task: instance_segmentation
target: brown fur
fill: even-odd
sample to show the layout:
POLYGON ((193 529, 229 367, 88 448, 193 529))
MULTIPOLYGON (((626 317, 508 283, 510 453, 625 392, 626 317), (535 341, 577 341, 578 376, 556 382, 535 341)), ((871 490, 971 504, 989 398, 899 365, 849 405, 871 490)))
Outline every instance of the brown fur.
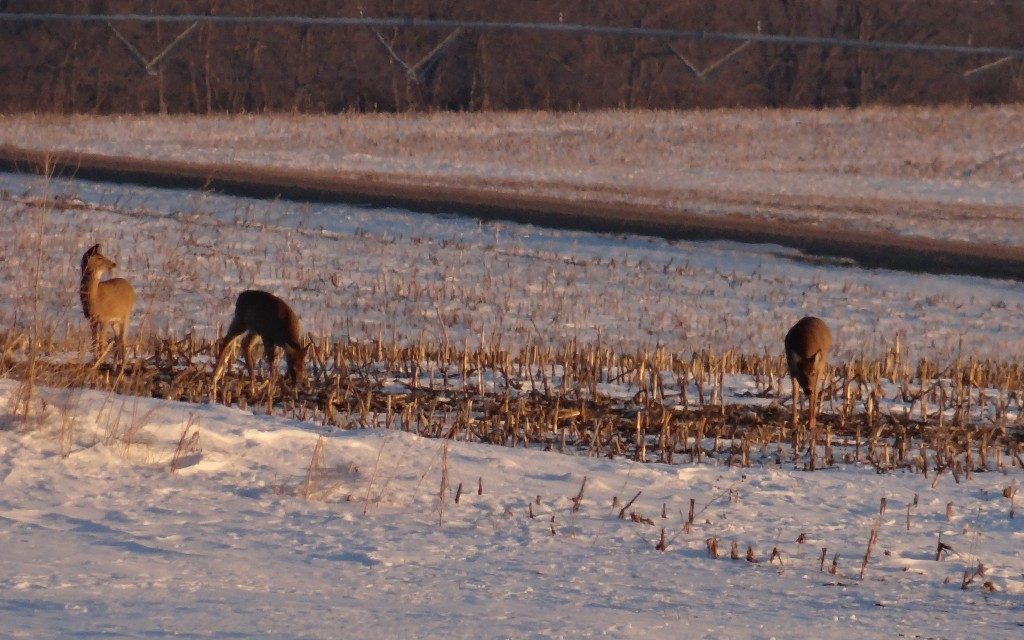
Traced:
POLYGON ((116 267, 115 263, 100 253, 100 244, 95 244, 82 255, 81 270, 80 297, 84 314, 89 323, 92 332, 94 351, 98 359, 103 353, 102 345, 104 329, 109 325, 115 334, 120 359, 123 363, 126 356, 125 338, 135 299, 134 291, 130 283, 122 278, 115 278, 104 281, 99 280, 103 273, 112 271, 116 267))
POLYGON ((823 321, 815 317, 805 317, 796 323, 785 336, 785 345, 788 368, 793 382, 792 416, 793 430, 793 451, 795 457, 801 446, 802 432, 799 427, 797 406, 798 400, 798 385, 808 397, 807 431, 809 432, 808 452, 809 456, 809 467, 812 471, 817 467, 818 433, 816 420, 819 402, 819 388, 827 370, 827 356, 832 343, 831 331, 823 321))
POLYGON ((303 382, 306 348, 300 343, 300 325, 297 315, 283 300, 265 291, 247 290, 238 295, 233 317, 226 334, 220 343, 213 379, 214 383, 218 380, 226 363, 226 356, 231 346, 238 337, 245 333, 242 344, 243 353, 251 380, 254 379, 254 364, 251 351, 253 340, 258 336, 262 341, 268 365, 272 376, 276 376, 275 364, 277 347, 283 348, 288 366, 288 374, 292 384, 299 385, 303 382))
POLYGON ((817 385, 827 369, 827 356, 832 344, 831 332, 825 322, 815 317, 804 317, 790 329, 785 338, 785 348, 789 374, 798 382, 804 393, 810 395, 812 386, 817 385))

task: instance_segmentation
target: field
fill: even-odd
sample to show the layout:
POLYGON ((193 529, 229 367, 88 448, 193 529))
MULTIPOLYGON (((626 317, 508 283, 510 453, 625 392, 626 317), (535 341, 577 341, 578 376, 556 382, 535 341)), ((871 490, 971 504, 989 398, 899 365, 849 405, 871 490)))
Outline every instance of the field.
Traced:
MULTIPOLYGON (((0 224, 7 230, 0 268, 4 424, 2 472, 3 608, 27 636, 88 634, 297 637, 429 635, 520 637, 816 637, 825 629, 841 636, 1014 637, 1024 622, 1024 556, 1016 493, 1022 474, 1024 293, 1019 282, 862 269, 776 246, 692 242, 558 230, 345 204, 314 204, 0 174, 0 224), (293 304, 314 344, 309 386, 301 392, 247 379, 238 367, 211 398, 211 353, 239 290, 254 287, 275 291, 293 304), (78 259, 96 241, 138 292, 130 365, 92 367, 78 299, 78 259), (790 394, 781 353, 784 330, 808 313, 827 319, 836 336, 819 439, 813 444, 789 423, 790 394)), ((153 155, 372 174, 397 181, 478 181, 504 194, 535 187, 557 196, 676 201, 699 191, 707 213, 879 228, 916 237, 1022 246, 1016 152, 992 128, 1018 126, 1012 109, 946 110, 676 114, 270 117, 207 119, 0 118, 0 141, 104 153, 153 155), (830 209, 814 204, 835 192, 830 209)))
POLYGON ((848 230, 865 229, 926 239, 961 239, 983 244, 1024 246, 1024 202, 1017 187, 1024 170, 1024 128, 1019 105, 995 107, 885 108, 822 110, 615 111, 574 114, 534 112, 513 113, 376 115, 372 114, 193 117, 155 116, 92 117, 88 116, 0 116, 0 144, 45 150, 71 150, 132 157, 304 170, 321 175, 367 176, 384 183, 476 187, 509 197, 526 194, 585 201, 653 205, 715 217, 730 216, 848 230))

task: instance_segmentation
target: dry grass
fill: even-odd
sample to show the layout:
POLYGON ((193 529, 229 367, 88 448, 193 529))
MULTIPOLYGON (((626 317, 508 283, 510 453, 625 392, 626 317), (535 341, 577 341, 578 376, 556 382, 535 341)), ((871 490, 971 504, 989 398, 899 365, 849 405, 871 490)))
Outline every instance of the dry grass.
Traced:
POLYGON ((200 438, 200 429, 198 419, 194 414, 190 414, 189 418, 184 427, 178 441, 169 464, 170 471, 174 473, 187 466, 196 462, 201 455, 200 438))
POLYGON ((374 163, 431 160, 431 165, 442 159, 460 169, 483 166, 530 167, 570 174, 583 165, 654 172, 673 167, 735 168, 757 171, 846 173, 919 178, 961 177, 966 170, 988 171, 987 176, 1019 177, 1020 158, 996 156, 1007 149, 1007 141, 1024 138, 1019 106, 1010 105, 994 107, 879 107, 820 110, 613 111, 578 113, 522 112, 303 115, 161 116, 6 115, 0 118, 0 141, 16 145, 30 139, 37 148, 109 149, 124 144, 154 149, 169 158, 196 159, 215 157, 216 149, 230 148, 236 157, 266 164, 324 169, 346 169, 355 160, 374 163), (969 145, 948 145, 955 140, 969 140, 969 145), (922 143, 931 153, 921 157, 922 143))
POLYGON ((484 186, 499 192, 657 204, 715 215, 726 213, 762 216, 933 237, 977 239, 1024 245, 1024 208, 1017 197, 1010 206, 996 199, 970 208, 944 191, 999 186, 1012 193, 1024 172, 1024 149, 1011 141, 1024 139, 1020 106, 995 107, 869 108, 854 110, 726 110, 678 112, 614 111, 590 113, 362 114, 193 117, 143 116, 108 118, 84 116, 0 116, 0 143, 33 145, 36 149, 63 149, 127 155, 158 150, 161 158, 307 169, 325 174, 374 175, 383 181, 484 186))
MULTIPOLYGON (((806 432, 794 440, 783 388, 784 362, 779 356, 703 352, 684 356, 660 350, 624 354, 584 345, 558 350, 535 344, 520 350, 439 348, 427 341, 408 346, 385 342, 319 341, 307 386, 301 394, 267 380, 252 386, 238 371, 226 374, 215 401, 289 416, 333 428, 380 427, 407 431, 429 437, 560 450, 673 464, 709 460, 736 466, 793 464, 805 469, 813 455, 827 466, 845 463, 870 464, 879 470, 910 469, 935 480, 947 472, 958 481, 972 473, 1023 467, 1024 421, 1024 369, 1016 362, 961 360, 939 370, 927 360, 911 365, 894 352, 881 359, 840 362, 830 370, 824 389, 818 441, 812 443, 806 432), (741 403, 728 399, 721 385, 738 379, 757 401, 741 403)), ((194 402, 207 402, 211 367, 204 360, 215 346, 209 342, 162 337, 139 342, 140 358, 121 371, 110 366, 92 367, 41 360, 36 373, 39 384, 98 388, 129 396, 104 408, 100 417, 108 425, 108 441, 120 443, 128 455, 140 428, 150 417, 133 411, 132 396, 152 396, 194 402)), ((15 350, 5 364, 9 376, 20 377, 27 373, 27 354, 15 350)))
MULTIPOLYGON (((877 274, 785 262, 767 253, 751 255, 715 245, 681 245, 630 238, 620 242, 583 234, 541 234, 524 227, 406 218, 400 214, 164 194, 156 205, 122 202, 124 192, 113 191, 85 202, 67 195, 0 193, 0 223, 13 230, 36 218, 39 231, 4 235, 0 269, 0 347, 5 375, 61 388, 86 386, 128 395, 124 406, 106 411, 109 439, 130 452, 147 417, 131 410, 131 395, 208 402, 213 340, 219 338, 238 290, 257 286, 284 295, 313 336, 309 391, 296 398, 288 389, 227 375, 214 401, 289 415, 338 428, 382 427, 510 446, 531 446, 674 463, 712 459, 731 465, 803 463, 813 451, 826 465, 850 462, 960 477, 978 470, 1020 466, 1021 364, 1004 356, 1024 349, 1019 319, 1024 308, 1017 287, 993 282, 954 286, 949 279, 877 274), (77 310, 78 255, 99 240, 140 294, 131 362, 123 371, 83 365, 88 331, 77 310), (820 441, 795 438, 786 417, 780 330, 807 313, 827 316, 837 336, 836 361, 826 389, 820 441), (732 405, 725 397, 738 375, 751 401, 732 405)), ((482 136, 515 122, 559 134, 566 123, 549 114, 477 115, 466 131, 482 136)), ((884 126, 885 114, 869 111, 855 115, 775 113, 762 116, 773 127, 785 127, 787 118, 826 122, 848 117, 860 127, 884 126)), ((441 126, 452 116, 410 116, 412 125, 400 119, 364 117, 403 140, 419 120, 441 126)), ((711 114, 631 114, 670 129, 711 114)), ((578 135, 589 137, 627 114, 595 114, 578 135)), ((956 110, 912 110, 910 121, 956 118, 956 110)), ((721 112, 719 126, 742 130, 739 112, 721 112)), ((989 126, 1013 110, 993 109, 976 114, 989 126)), ((279 126, 279 120, 236 119, 250 128, 279 126)), ((430 145, 414 136, 405 142, 420 153, 430 145)), ((308 127, 322 119, 282 119, 308 127)))
POLYGON ((808 314, 826 317, 837 336, 836 353, 844 358, 879 356, 899 334, 906 356, 947 362, 959 355, 985 357, 1024 350, 1024 331, 1019 322, 1024 306, 1018 287, 996 283, 969 286, 937 278, 875 274, 794 263, 767 253, 750 256, 721 247, 632 240, 617 244, 606 238, 562 233, 539 239, 530 227, 457 223, 343 208, 323 210, 286 203, 256 203, 198 195, 150 207, 113 201, 122 195, 115 191, 91 206, 66 197, 45 200, 0 193, 0 222, 17 229, 26 214, 47 211, 47 240, 42 248, 40 284, 36 295, 22 285, 37 255, 26 233, 3 237, 5 259, 0 264, 0 326, 25 330, 34 296, 59 342, 88 340, 77 299, 77 255, 98 239, 119 265, 116 274, 132 281, 139 297, 131 334, 175 334, 181 339, 218 337, 231 315, 231 302, 242 288, 261 287, 283 296, 301 316, 304 329, 323 336, 414 343, 426 337, 435 343, 519 348, 531 342, 598 344, 622 352, 662 346, 673 351, 693 351, 711 346, 751 353, 778 351, 783 327, 808 314))

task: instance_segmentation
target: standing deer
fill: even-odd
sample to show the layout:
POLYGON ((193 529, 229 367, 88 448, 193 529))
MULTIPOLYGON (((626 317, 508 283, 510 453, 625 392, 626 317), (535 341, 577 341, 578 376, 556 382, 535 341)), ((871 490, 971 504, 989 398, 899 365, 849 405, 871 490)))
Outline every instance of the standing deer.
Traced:
POLYGON ((123 364, 126 357, 125 337, 135 299, 134 291, 130 283, 122 278, 114 278, 104 281, 99 280, 102 274, 111 271, 116 267, 115 263, 100 253, 100 244, 95 244, 83 254, 81 262, 81 274, 80 296, 84 314, 91 327, 94 349, 98 363, 106 350, 102 348, 105 329, 109 325, 114 331, 119 353, 119 361, 123 364))
POLYGON ((792 380, 793 395, 792 408, 794 457, 799 449, 798 409, 798 385, 808 397, 808 430, 811 434, 810 457, 810 469, 815 470, 816 428, 816 420, 819 398, 819 388, 827 370, 827 356, 832 344, 832 335, 826 323, 817 317, 804 317, 793 326, 785 336, 785 348, 788 370, 792 380))
POLYGON ((288 376, 294 386, 301 386, 304 376, 304 366, 307 348, 300 344, 300 326, 298 318, 291 308, 281 299, 265 291, 248 290, 241 293, 237 298, 233 317, 226 334, 221 341, 211 384, 215 388, 226 364, 228 352, 239 336, 245 333, 242 343, 243 353, 251 381, 256 380, 252 355, 252 343, 257 336, 262 341, 266 358, 272 377, 276 377, 276 347, 283 347, 288 367, 288 376))

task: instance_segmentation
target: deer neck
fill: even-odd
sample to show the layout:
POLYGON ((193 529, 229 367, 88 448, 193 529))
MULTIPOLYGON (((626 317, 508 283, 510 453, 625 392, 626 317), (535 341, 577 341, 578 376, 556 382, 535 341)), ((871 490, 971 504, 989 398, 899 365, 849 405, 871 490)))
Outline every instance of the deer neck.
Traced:
POLYGON ((93 269, 83 270, 80 289, 80 296, 85 317, 91 319, 93 315, 94 307, 94 302, 98 295, 100 272, 93 269))

